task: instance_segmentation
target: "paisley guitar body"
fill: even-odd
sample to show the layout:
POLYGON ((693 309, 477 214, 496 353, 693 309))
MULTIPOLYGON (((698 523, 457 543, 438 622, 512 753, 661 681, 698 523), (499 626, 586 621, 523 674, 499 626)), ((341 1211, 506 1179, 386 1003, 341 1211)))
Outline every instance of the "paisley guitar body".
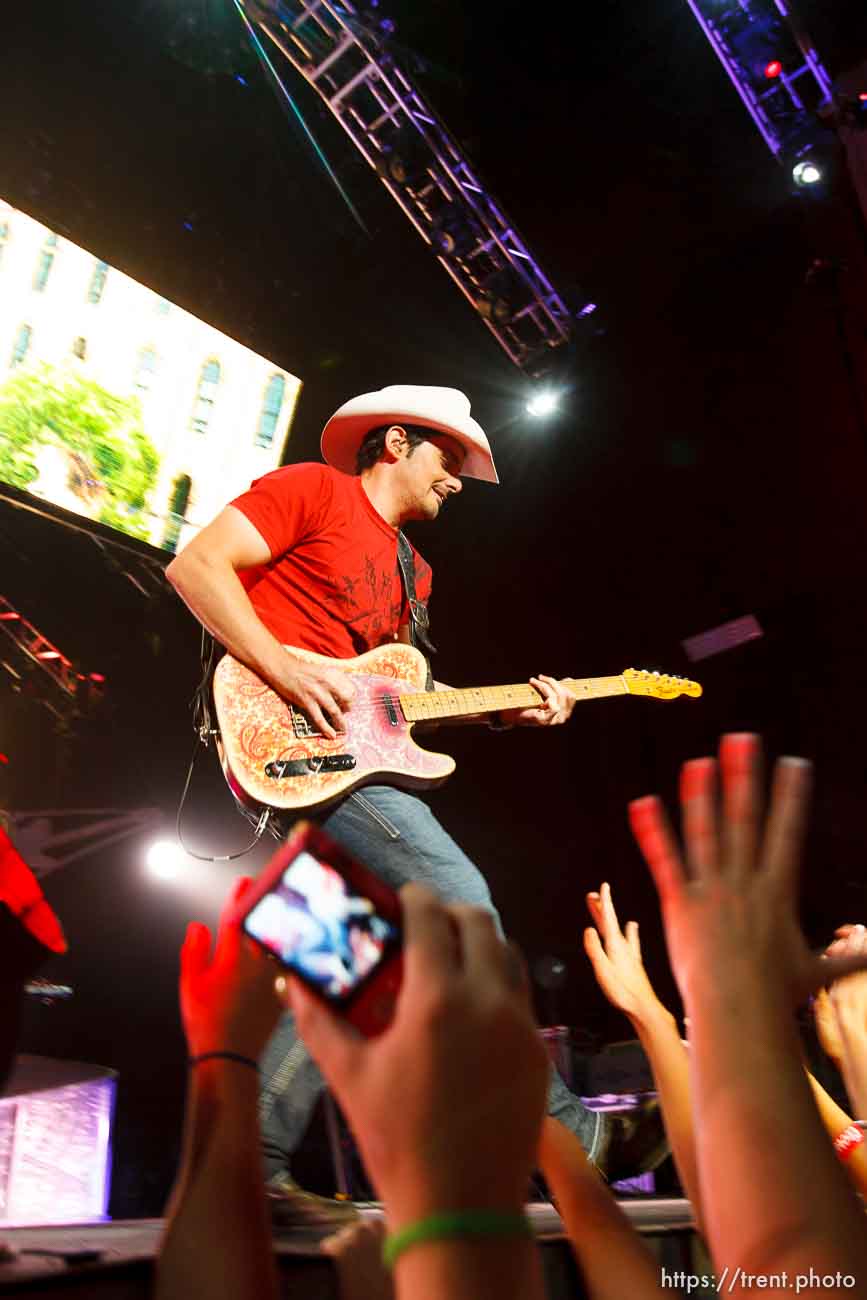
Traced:
POLYGON ((215 704, 221 732, 220 755, 227 781, 237 799, 246 805, 291 810, 323 808, 362 786, 384 782, 411 789, 428 788, 441 783, 454 771, 455 763, 449 756, 430 752, 416 745, 398 697, 425 690, 426 666, 423 656, 411 646, 395 641, 349 660, 333 660, 305 650, 287 647, 294 657, 342 670, 352 677, 354 692, 351 708, 345 713, 346 732, 331 740, 314 732, 305 718, 238 661, 226 654, 216 669, 213 686, 215 704))

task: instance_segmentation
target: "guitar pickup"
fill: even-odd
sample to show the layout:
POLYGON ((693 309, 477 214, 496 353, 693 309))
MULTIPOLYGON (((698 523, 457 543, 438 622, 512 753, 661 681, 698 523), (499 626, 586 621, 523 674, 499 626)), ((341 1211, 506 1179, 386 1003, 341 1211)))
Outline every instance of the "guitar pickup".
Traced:
POLYGON ((265 768, 265 775, 273 779, 281 779, 317 775, 327 773, 349 771, 356 767, 356 758, 350 754, 311 756, 305 759, 278 760, 268 763, 265 768))

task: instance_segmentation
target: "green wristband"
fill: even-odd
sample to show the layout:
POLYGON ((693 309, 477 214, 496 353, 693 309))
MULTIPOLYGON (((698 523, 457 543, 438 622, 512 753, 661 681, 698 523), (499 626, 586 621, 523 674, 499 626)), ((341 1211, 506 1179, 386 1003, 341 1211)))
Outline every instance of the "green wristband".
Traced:
POLYGON ((482 1209, 468 1209, 433 1214, 410 1224, 387 1237, 383 1246, 383 1262, 390 1270, 403 1252, 414 1246, 428 1242, 455 1239, 506 1237, 533 1237, 533 1231, 524 1213, 482 1209))

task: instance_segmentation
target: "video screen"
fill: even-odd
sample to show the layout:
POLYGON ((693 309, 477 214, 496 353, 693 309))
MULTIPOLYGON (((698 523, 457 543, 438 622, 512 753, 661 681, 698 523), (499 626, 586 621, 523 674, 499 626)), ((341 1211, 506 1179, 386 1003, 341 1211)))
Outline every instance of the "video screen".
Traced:
POLYGON ((174 553, 254 479, 280 465, 302 381, 0 199, 0 491, 4 483, 174 553))
POLYGON ((387 945, 397 943, 400 934, 395 924, 378 914, 371 899, 352 893, 352 887, 337 870, 303 851, 289 864, 278 886, 263 897, 242 922, 245 931, 260 942, 286 966, 295 970, 330 998, 344 998, 352 993, 380 962, 387 945))

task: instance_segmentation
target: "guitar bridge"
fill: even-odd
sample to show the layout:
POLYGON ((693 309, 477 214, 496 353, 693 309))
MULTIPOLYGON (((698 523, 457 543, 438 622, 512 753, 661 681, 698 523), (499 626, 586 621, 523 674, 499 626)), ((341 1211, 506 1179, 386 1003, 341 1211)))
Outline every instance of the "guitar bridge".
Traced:
POLYGON ((350 754, 334 754, 328 755, 310 756, 304 759, 278 760, 268 763, 265 768, 265 775, 272 779, 285 779, 290 777, 311 776, 334 772, 351 771, 356 765, 356 758, 350 754))
POLYGON ((313 738, 322 734, 315 730, 308 716, 302 711, 291 705, 290 710, 294 732, 297 738, 313 738))

